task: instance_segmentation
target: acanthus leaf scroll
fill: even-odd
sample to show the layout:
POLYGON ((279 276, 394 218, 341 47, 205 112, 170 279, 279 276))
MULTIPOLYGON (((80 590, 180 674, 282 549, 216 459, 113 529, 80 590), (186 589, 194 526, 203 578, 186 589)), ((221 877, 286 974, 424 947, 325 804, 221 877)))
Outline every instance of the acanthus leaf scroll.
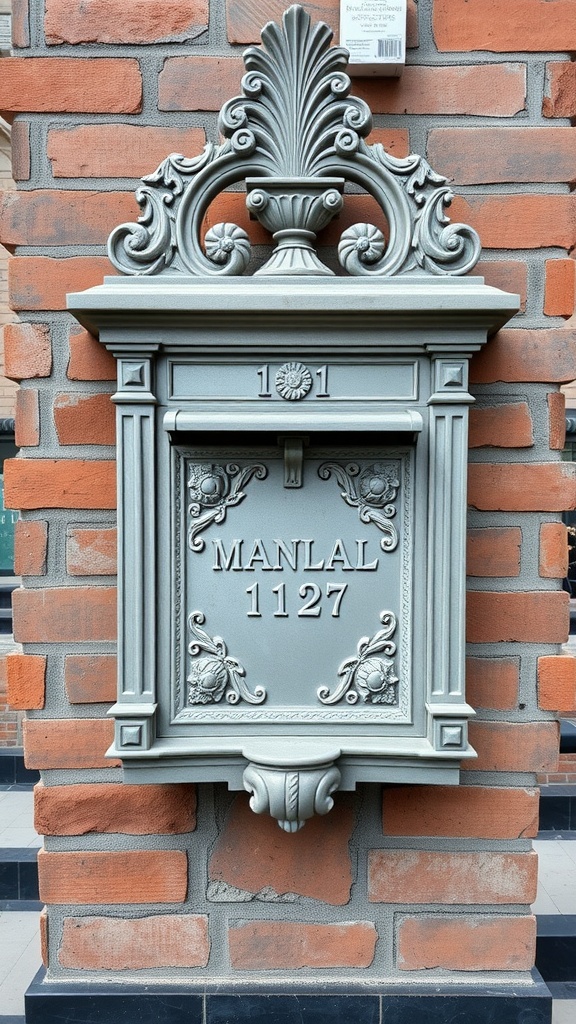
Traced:
POLYGON ((364 637, 357 643, 357 656, 346 658, 337 671, 341 681, 332 693, 326 686, 320 687, 316 693, 321 704, 330 705, 337 703, 344 697, 349 704, 356 704, 360 698, 366 703, 394 705, 398 702, 397 689, 399 682, 393 657, 396 653, 396 645, 392 640, 397 624, 396 616, 391 611, 383 611, 379 617, 383 627, 372 638, 364 637))
POLYGON ((190 463, 187 483, 190 500, 188 510, 191 520, 188 532, 188 543, 192 551, 199 552, 204 549, 205 541, 198 535, 212 523, 220 523, 225 520, 228 508, 238 505, 247 496, 242 489, 253 477, 260 480, 265 479, 268 471, 264 465, 259 463, 241 468, 236 463, 229 463, 224 466, 208 463, 190 463))
POLYGON ((222 638, 218 636, 210 637, 208 633, 200 627, 205 623, 205 615, 199 611, 193 611, 188 618, 188 624, 192 639, 188 646, 188 652, 191 658, 190 670, 188 676, 187 705, 219 703, 224 697, 229 704, 237 704, 241 699, 251 704, 261 704, 267 697, 265 687, 257 686, 253 692, 249 689, 244 680, 246 673, 239 661, 228 654, 227 646, 222 638), (207 656, 200 657, 203 651, 207 656))

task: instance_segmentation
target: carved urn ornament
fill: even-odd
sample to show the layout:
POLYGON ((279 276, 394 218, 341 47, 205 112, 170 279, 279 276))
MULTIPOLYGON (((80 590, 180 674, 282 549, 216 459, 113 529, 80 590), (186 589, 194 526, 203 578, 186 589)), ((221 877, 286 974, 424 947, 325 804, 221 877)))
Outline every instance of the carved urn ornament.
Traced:
POLYGON ((333 33, 325 23, 312 24, 302 6, 291 6, 283 16, 282 27, 270 22, 261 32, 263 48, 249 47, 243 57, 247 71, 242 81, 242 94, 225 103, 219 117, 219 130, 226 140, 222 145, 207 144, 201 156, 191 159, 172 153, 154 173, 145 177, 135 195, 143 211, 138 223, 124 224, 111 233, 108 249, 111 262, 125 274, 187 273, 197 275, 240 275, 248 268, 252 250, 245 230, 231 223, 219 223, 207 231, 202 248, 201 229, 209 205, 224 189, 240 181, 245 181, 247 209, 272 235, 277 248, 255 275, 333 275, 315 252, 316 235, 343 209, 345 183, 351 183, 372 195, 387 217, 389 237, 372 224, 354 224, 343 232, 337 249, 340 264, 349 275, 385 276, 411 273, 466 274, 475 266, 481 250, 477 233, 467 225, 450 223, 443 210, 454 198, 445 178, 435 173, 421 156, 412 155, 402 160, 389 155, 381 144, 368 145, 364 140, 372 128, 372 114, 365 101, 350 95, 351 81, 346 72, 348 51, 330 45, 333 33))
POLYGON ((109 259, 123 275, 69 299, 69 309, 114 353, 118 364, 117 408, 119 580, 118 701, 111 710, 116 736, 110 755, 121 759, 127 782, 225 781, 231 789, 246 789, 254 812, 272 814, 288 833, 333 807, 335 790, 354 790, 359 781, 458 784, 460 765, 476 755, 466 736, 472 714, 464 693, 464 573, 469 359, 518 307, 518 299, 466 276, 479 258, 480 240, 469 226, 450 223, 444 211, 453 197, 447 182, 418 155, 400 159, 365 141, 373 122, 366 103, 350 95, 346 50, 330 47, 332 31, 295 6, 262 30, 262 47, 247 48, 241 94, 224 105, 219 118, 223 144, 209 143, 195 159, 172 153, 136 190, 140 220, 117 227, 109 238, 109 259), (209 206, 224 190, 244 188, 248 214, 272 234, 274 247, 265 262, 241 226, 223 222, 203 231, 209 206), (384 214, 385 231, 367 222, 345 227, 328 267, 316 252, 317 236, 363 190, 384 214))

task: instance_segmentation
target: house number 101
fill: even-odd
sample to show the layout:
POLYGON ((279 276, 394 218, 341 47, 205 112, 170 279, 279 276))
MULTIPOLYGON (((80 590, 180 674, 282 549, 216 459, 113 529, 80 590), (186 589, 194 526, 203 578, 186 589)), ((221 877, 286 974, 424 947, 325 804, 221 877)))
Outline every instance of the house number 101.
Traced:
MULTIPOLYGON (((297 612, 297 617, 319 617, 321 613, 323 593, 322 589, 317 583, 309 583, 300 586, 298 593, 304 602, 297 612)), ((336 597, 331 612, 332 617, 339 617, 343 597, 348 585, 327 583, 326 588, 326 598, 336 597)), ((274 617, 281 618, 290 617, 286 609, 286 584, 282 583, 271 589, 276 599, 276 609, 273 613, 274 617)), ((247 617, 262 617, 260 609, 260 583, 255 583, 245 590, 250 599, 250 608, 247 613, 247 617)))
MULTIPOLYGON (((294 385, 292 393, 287 395, 285 391, 281 391, 278 385, 278 375, 276 380, 277 388, 283 397, 298 398, 303 397, 311 387, 311 378, 310 371, 301 364, 286 364, 280 368, 280 373, 294 374, 294 385)), ((316 398, 330 398, 328 388, 328 366, 324 365, 315 370, 315 375, 318 379, 316 386, 316 398)), ((258 396, 262 398, 272 398, 270 387, 270 364, 264 364, 257 371, 260 381, 260 388, 258 396)))

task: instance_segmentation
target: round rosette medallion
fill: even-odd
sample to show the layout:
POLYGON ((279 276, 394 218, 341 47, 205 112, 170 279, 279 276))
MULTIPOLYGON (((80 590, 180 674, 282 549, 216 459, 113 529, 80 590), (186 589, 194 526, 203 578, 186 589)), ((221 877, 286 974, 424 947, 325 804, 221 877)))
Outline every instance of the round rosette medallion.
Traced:
POLYGON ((201 507, 209 507, 219 504, 227 495, 229 488, 229 480, 222 467, 208 464, 194 465, 190 467, 190 474, 188 482, 190 497, 192 501, 201 507))
POLYGON ((375 507, 380 507, 395 497, 400 484, 395 468, 384 463, 377 463, 367 468, 361 475, 359 482, 359 489, 361 497, 365 504, 375 507))
POLYGON ((228 671, 219 659, 209 657, 200 659, 192 664, 190 673, 188 677, 188 705, 192 704, 218 702, 222 697, 228 681, 228 671))
POLYGON ((396 703, 396 687, 399 681, 394 671, 395 667, 393 659, 385 658, 367 658, 358 668, 356 672, 355 685, 365 702, 376 703, 382 703, 391 705, 396 703))
POLYGON ((277 392, 283 399, 291 401, 299 400, 305 397, 309 392, 312 386, 312 377, 309 370, 304 364, 297 362, 290 362, 282 365, 278 370, 275 377, 275 383, 277 392))

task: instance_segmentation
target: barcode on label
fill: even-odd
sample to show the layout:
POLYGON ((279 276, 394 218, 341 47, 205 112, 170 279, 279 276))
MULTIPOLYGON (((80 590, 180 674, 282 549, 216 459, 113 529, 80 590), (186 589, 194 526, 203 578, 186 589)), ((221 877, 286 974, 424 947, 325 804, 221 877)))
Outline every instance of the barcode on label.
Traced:
POLYGON ((377 56, 387 58, 402 58, 402 40, 399 38, 390 38, 388 39, 377 39, 377 56))

